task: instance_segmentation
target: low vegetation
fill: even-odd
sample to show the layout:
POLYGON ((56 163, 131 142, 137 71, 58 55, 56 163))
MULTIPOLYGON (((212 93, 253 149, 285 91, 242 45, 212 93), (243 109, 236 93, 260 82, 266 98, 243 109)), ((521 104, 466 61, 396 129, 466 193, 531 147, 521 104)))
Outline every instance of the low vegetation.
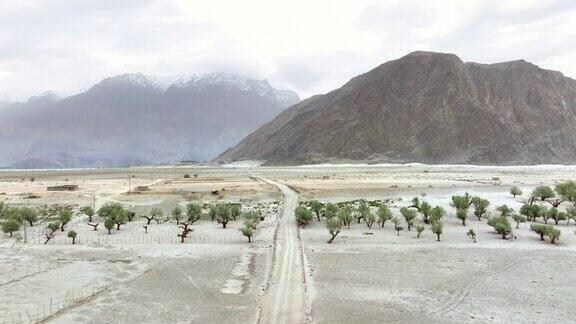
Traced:
POLYGON ((502 216, 499 216, 493 217, 488 220, 488 225, 492 226, 497 233, 501 235, 503 239, 507 239, 508 236, 512 234, 512 229, 511 225, 506 216, 500 215, 502 216))
POLYGON ((410 231, 412 226, 414 225, 414 221, 416 217, 416 213, 414 210, 406 208, 407 207, 403 207, 399 210, 402 215, 407 225, 408 232, 409 231, 410 231))
MULTIPOLYGON (((241 226, 235 226, 250 243, 257 232, 258 225, 263 218, 260 209, 249 210, 240 203, 223 202, 218 201, 201 204, 191 202, 164 212, 158 206, 138 214, 118 203, 106 204, 96 211, 90 206, 79 207, 75 206, 13 207, 0 203, 0 229, 10 238, 27 226, 46 226, 44 234, 46 244, 58 233, 66 231, 73 244, 77 244, 77 221, 81 219, 96 232, 103 222, 108 234, 122 231, 124 225, 138 218, 144 219, 143 223, 146 232, 152 223, 159 224, 169 222, 178 226, 178 236, 183 244, 193 229, 193 225, 204 217, 221 225, 225 230, 231 222, 242 220, 241 226), (72 221, 75 215, 80 216, 72 221)), ((492 209, 489 200, 467 193, 450 197, 449 225, 456 219, 464 226, 474 225, 476 221, 488 220, 487 224, 504 239, 513 238, 515 230, 527 229, 528 225, 520 226, 524 223, 529 223, 531 232, 537 233, 541 240, 549 240, 553 245, 558 242, 562 233, 556 226, 569 225, 576 221, 576 181, 565 181, 552 186, 538 186, 529 195, 524 197, 525 202, 517 211, 505 204, 492 209)), ((420 238, 428 228, 436 237, 437 242, 442 239, 445 218, 447 211, 441 207, 430 205, 424 193, 419 197, 414 197, 407 203, 399 199, 368 200, 362 199, 336 203, 325 203, 315 200, 303 202, 295 209, 295 217, 298 226, 305 229, 318 221, 323 222, 329 233, 328 243, 333 243, 342 230, 360 226, 370 229, 377 228, 391 230, 385 224, 391 222, 398 237, 404 229, 416 229, 416 238, 420 238)), ((522 197, 523 193, 518 187, 512 186, 509 193, 515 198, 522 197)), ((467 229, 466 235, 476 243, 477 235, 473 229, 467 229)), ((362 232, 367 235, 375 232, 362 232)))
POLYGON ((473 229, 469 229, 466 233, 466 235, 472 239, 475 244, 477 242, 476 238, 476 234, 473 229))
MULTIPOLYGON (((447 212, 441 207, 431 205, 422 198, 414 197, 407 206, 394 206, 398 212, 397 217, 387 203, 380 201, 357 200, 337 203, 323 203, 316 200, 301 203, 295 212, 298 225, 304 228, 315 219, 319 220, 324 219, 330 235, 329 242, 333 242, 337 235, 345 228, 349 229, 354 224, 364 223, 367 229, 371 229, 377 222, 382 229, 389 220, 393 223, 393 229, 398 237, 404 229, 412 230, 415 226, 417 234, 415 238, 420 238, 428 226, 438 241, 442 239, 444 225, 442 221, 447 212)), ((541 204, 533 203, 536 199, 539 203, 546 202, 551 198, 549 187, 543 186, 535 189, 527 203, 522 206, 518 212, 504 204, 496 207, 494 216, 488 218, 487 224, 505 240, 513 236, 513 228, 511 222, 514 222, 516 230, 520 228, 520 224, 528 222, 537 222, 540 218, 546 223, 550 218, 557 224, 564 220, 568 225, 571 219, 576 219, 576 205, 569 207, 564 211, 552 206, 548 208, 541 204)), ((450 205, 454 208, 454 215, 465 227, 468 222, 468 212, 472 206, 475 219, 481 221, 491 214, 488 210, 490 203, 487 199, 466 193, 460 196, 452 196, 450 205)), ((542 230, 538 230, 542 238, 546 237, 557 243, 561 231, 546 228, 542 230)), ((563 201, 573 201, 571 197, 573 184, 560 185, 563 201)), ((477 234, 472 228, 465 233, 472 241, 477 242, 477 234)), ((515 197, 523 195, 518 187, 510 189, 510 193, 515 197)), ((533 224, 532 229, 540 227, 533 224)), ((364 234, 373 234, 371 231, 364 234)))
POLYGON ((421 238, 420 237, 423 232, 425 228, 425 226, 420 224, 416 226, 417 234, 417 238, 421 238))
POLYGON ((512 218, 516 223, 516 229, 518 229, 520 223, 525 223, 527 221, 527 217, 524 216, 516 213, 515 212, 512 216, 512 218))
POLYGON ((440 242, 441 236, 441 235, 443 232, 443 226, 441 222, 439 221, 433 221, 435 222, 431 223, 431 230, 437 237, 437 241, 440 242))
POLYGON ((520 188, 516 186, 512 186, 510 190, 510 194, 515 198, 517 197, 515 196, 520 196, 524 193, 520 190, 520 188))
POLYGON ((77 236, 77 232, 73 230, 69 230, 67 233, 67 237, 72 239, 72 244, 75 244, 75 241, 77 236))
POLYGON ((301 206, 298 206, 295 211, 295 215, 298 225, 303 227, 304 228, 313 219, 313 215, 312 211, 305 207, 301 206))
POLYGON ((331 236, 327 243, 332 243, 337 236, 340 232, 341 231, 342 223, 339 218, 335 217, 329 217, 325 219, 326 227, 327 228, 330 235, 331 236))
POLYGON ((14 232, 18 231, 21 227, 21 223, 17 220, 13 218, 9 218, 9 219, 4 220, 1 225, 1 228, 4 233, 8 233, 10 237, 12 237, 14 232))

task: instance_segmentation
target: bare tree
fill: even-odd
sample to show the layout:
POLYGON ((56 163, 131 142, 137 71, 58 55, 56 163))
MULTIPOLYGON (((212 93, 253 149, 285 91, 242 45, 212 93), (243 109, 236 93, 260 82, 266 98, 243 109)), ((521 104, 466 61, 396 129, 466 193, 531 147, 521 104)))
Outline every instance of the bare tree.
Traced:
POLYGON ((98 228, 99 223, 86 223, 90 226, 92 226, 94 231, 97 231, 97 226, 98 228))
POLYGON ((46 239, 44 243, 45 244, 46 244, 54 237, 56 232, 60 227, 60 223, 57 221, 55 222, 49 223, 47 227, 47 231, 45 234, 46 239))
POLYGON ((181 239, 181 243, 184 243, 185 239, 189 233, 193 231, 194 230, 188 227, 192 224, 189 222, 180 222, 179 227, 181 228, 182 232, 178 234, 178 238, 179 236, 181 239))

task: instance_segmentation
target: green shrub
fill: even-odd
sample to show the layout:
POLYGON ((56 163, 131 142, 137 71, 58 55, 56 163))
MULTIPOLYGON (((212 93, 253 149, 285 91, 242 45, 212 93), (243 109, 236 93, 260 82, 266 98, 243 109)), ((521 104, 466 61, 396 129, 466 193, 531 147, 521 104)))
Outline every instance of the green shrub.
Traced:
POLYGON ((417 234, 417 238, 421 238, 420 237, 425 228, 425 226, 420 224, 416 226, 417 234))
POLYGON ((465 210, 469 210, 468 209, 472 203, 472 198, 469 193, 465 193, 465 195, 463 196, 453 196, 451 197, 452 203, 451 201, 451 206, 457 210, 461 209, 465 210))
POLYGON ((72 244, 75 244, 75 240, 77 236, 77 235, 76 231, 72 230, 69 230, 67 234, 67 237, 72 238, 72 244))
POLYGON ((540 198, 541 201, 545 201, 549 198, 551 198, 555 196, 553 189, 547 186, 538 186, 532 191, 531 196, 531 202, 533 202, 535 198, 540 198))
POLYGON ((472 239, 473 239, 474 243, 478 242, 476 240, 476 234, 473 229, 469 229, 466 234, 466 235, 472 239))
POLYGON ((321 221, 321 215, 324 208, 324 204, 316 200, 313 200, 312 202, 311 200, 309 204, 311 209, 315 213, 318 221, 321 221))
POLYGON ((493 217, 488 220, 488 225, 492 226, 498 234, 502 235, 502 238, 505 239, 512 233, 512 229, 507 217, 505 216, 496 216, 498 217, 493 217))
POLYGON ((94 209, 90 206, 85 206, 80 209, 80 212, 88 216, 88 222, 92 222, 93 221, 93 217, 95 213, 94 209))
POLYGON ((410 231, 412 226, 414 225, 414 221, 416 217, 416 211, 409 209, 405 207, 401 207, 403 208, 400 208, 400 212, 404 218, 406 222, 408 230, 410 231))
POLYGON ((378 208, 378 216, 379 220, 378 220, 382 228, 383 227, 384 227, 386 221, 392 219, 392 213, 389 207, 385 204, 380 204, 378 208))
POLYGON ((513 186, 510 190, 510 194, 513 195, 514 199, 517 195, 518 196, 522 195, 522 191, 517 186, 513 186))
POLYGON ((367 210, 369 211, 363 215, 364 220, 368 228, 371 229, 372 225, 376 222, 376 216, 371 210, 367 210))
POLYGON ((486 214, 489 204, 490 204, 488 200, 479 197, 476 197, 472 198, 472 203, 474 207, 474 215, 479 219, 477 220, 481 221, 483 216, 486 214))
POLYGON ((392 219, 392 221, 394 225, 394 230, 397 231, 397 236, 401 235, 400 234, 400 230, 401 231, 405 228, 400 224, 400 220, 396 217, 392 219))
POLYGON ((497 211, 502 215, 500 216, 506 217, 510 216, 514 211, 513 209, 504 204, 496 208, 496 212, 497 211))
POLYGON ((244 225, 240 230, 243 235, 244 236, 248 238, 248 242, 251 243, 251 239, 254 233, 254 229, 250 226, 244 225))
POLYGON ((546 228, 545 232, 545 236, 546 236, 550 239, 550 243, 554 245, 559 238, 561 234, 561 231, 550 226, 551 227, 546 228))
POLYGON ((186 206, 186 211, 187 219, 190 224, 192 224, 199 220, 201 220, 200 219, 202 215, 202 206, 198 204, 194 203, 188 203, 186 206))
POLYGON ((34 224, 38 219, 38 213, 35 209, 28 207, 25 207, 21 208, 21 215, 23 220, 28 222, 30 226, 33 226, 34 224))
POLYGON ((351 211, 349 206, 344 206, 346 207, 339 208, 339 209, 336 216, 339 218, 343 226, 347 226, 349 229, 354 218, 351 211))
POLYGON ((332 243, 333 241, 340 232, 341 230, 342 223, 340 219, 336 217, 329 217, 325 219, 326 225, 326 227, 328 230, 331 237, 328 241, 327 243, 332 243))
POLYGON ((304 227, 313 219, 313 215, 312 211, 305 207, 301 206, 300 206, 296 208, 295 213, 296 218, 298 225, 304 227))
POLYGON ((176 224, 179 224, 183 216, 183 213, 181 208, 180 207, 176 207, 172 210, 171 214, 172 220, 173 218, 176 222, 176 224))
POLYGON ((574 181, 565 181, 567 182, 563 182, 556 185, 556 191, 563 201, 567 201, 572 202, 576 207, 576 182, 574 181))
MULTIPOLYGON (((336 216, 339 208, 335 204, 329 203, 324 206, 323 215, 326 218, 331 218, 336 216)), ((359 221, 358 222, 359 224, 359 221)))
POLYGON ((523 223, 527 221, 527 217, 524 216, 519 214, 514 213, 512 216, 512 218, 516 223, 516 229, 518 229, 520 223, 523 223))
POLYGON ((66 209, 59 211, 58 220, 59 220, 61 225, 60 230, 63 231, 64 231, 66 225, 71 221, 72 217, 72 213, 70 210, 66 209))
POLYGON ((456 217, 461 220, 463 226, 466 226, 467 212, 465 209, 457 209, 456 212, 456 217))
POLYGON ((9 233, 11 238, 13 236, 13 232, 15 232, 19 230, 21 226, 21 223, 20 223, 16 220, 12 218, 3 221, 1 225, 1 228, 4 233, 9 233))
POLYGON ((441 207, 439 206, 435 206, 437 207, 432 208, 431 213, 429 219, 430 223, 439 222, 441 221, 442 217, 446 214, 445 210, 441 207))
POLYGON ((544 237, 546 233, 547 225, 537 224, 531 224, 530 229, 532 231, 540 235, 540 240, 543 241, 544 241, 544 237))
POLYGON ((541 216, 541 210, 540 206, 536 205, 524 204, 520 209, 520 214, 526 216, 527 220, 530 221, 536 221, 537 218, 541 216))
POLYGON ((113 217, 110 217, 106 218, 104 225, 107 230, 108 230, 108 234, 111 234, 111 230, 113 229, 115 225, 115 221, 113 217))
POLYGON ((441 222, 440 221, 436 221, 431 223, 431 230, 437 237, 437 241, 440 242, 440 237, 443 232, 443 226, 441 222))

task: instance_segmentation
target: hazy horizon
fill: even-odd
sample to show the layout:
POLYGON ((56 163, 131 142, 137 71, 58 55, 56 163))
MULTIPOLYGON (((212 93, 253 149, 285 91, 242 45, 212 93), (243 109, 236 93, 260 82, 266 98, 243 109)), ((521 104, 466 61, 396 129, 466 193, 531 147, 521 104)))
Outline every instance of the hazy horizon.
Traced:
POLYGON ((49 90, 65 96, 78 93, 105 78, 125 73, 142 73, 148 75, 189 75, 213 72, 224 72, 255 79, 268 79, 275 88, 293 90, 303 98, 333 90, 353 77, 378 65, 416 50, 454 53, 466 61, 489 63, 525 59, 546 69, 557 70, 570 77, 576 77, 576 64, 572 59, 576 22, 572 18, 576 9, 574 1, 510 1, 505 4, 495 1, 374 1, 370 0, 333 2, 275 1, 234 2, 168 1, 156 0, 134 1, 124 0, 111 3, 91 1, 24 1, 0 3, 0 92, 0 100, 21 101, 49 90))

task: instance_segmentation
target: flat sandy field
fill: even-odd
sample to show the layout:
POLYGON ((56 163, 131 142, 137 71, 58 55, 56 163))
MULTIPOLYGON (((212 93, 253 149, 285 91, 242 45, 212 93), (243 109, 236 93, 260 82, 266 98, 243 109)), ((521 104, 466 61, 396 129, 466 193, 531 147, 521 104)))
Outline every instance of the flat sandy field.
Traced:
MULTIPOLYGON (((173 222, 150 224, 145 233, 145 219, 138 219, 109 234, 102 226, 95 232, 86 223, 85 216, 77 214, 67 228, 78 232, 77 245, 60 232, 48 244, 44 244, 45 221, 26 229, 27 243, 18 242, 6 234, 0 234, 0 322, 119 323, 255 323, 278 317, 269 301, 269 292, 304 291, 299 297, 291 295, 284 302, 305 305, 280 310, 286 312, 302 311, 298 321, 325 323, 440 322, 444 323, 485 322, 511 323, 538 322, 564 323, 576 321, 576 233, 576 224, 563 222, 554 226, 563 232, 558 243, 553 245, 529 231, 530 223, 521 224, 513 232, 514 238, 504 240, 487 224, 471 215, 463 227, 449 204, 451 196, 468 193, 490 200, 489 213, 502 203, 518 210, 534 187, 543 184, 552 186, 560 181, 576 180, 576 166, 505 167, 413 165, 360 166, 359 165, 283 167, 168 167, 90 170, 0 170, 0 200, 8 206, 29 206, 43 208, 56 205, 100 207, 107 203, 117 202, 141 215, 156 206, 166 215, 176 206, 184 207, 187 202, 240 202, 245 210, 264 205, 266 218, 258 226, 252 244, 239 232, 242 220, 232 221, 226 229, 209 219, 206 211, 184 244, 179 242, 177 225, 173 222), (415 230, 396 232, 389 222, 382 228, 376 224, 370 229, 363 223, 344 228, 332 244, 326 244, 329 236, 324 224, 315 220, 303 230, 290 221, 298 235, 285 237, 282 219, 291 215, 280 213, 286 197, 274 184, 261 179, 268 179, 288 186, 299 201, 315 199, 325 202, 340 202, 358 199, 379 200, 389 199, 394 215, 415 196, 447 210, 441 243, 427 227, 419 239, 415 230), (293 255, 282 257, 293 239, 303 261, 301 266, 284 265, 293 255), (47 192, 46 186, 77 183, 79 190, 70 192, 47 192), (286 271, 301 272, 302 281, 283 285, 277 281, 286 277, 286 271), (514 184, 525 193, 516 199, 508 193, 514 184), (477 234, 477 244, 464 234, 471 227, 477 234), (280 239, 274 240, 280 226, 280 239)), ((563 202, 561 209, 572 204, 563 202)))

